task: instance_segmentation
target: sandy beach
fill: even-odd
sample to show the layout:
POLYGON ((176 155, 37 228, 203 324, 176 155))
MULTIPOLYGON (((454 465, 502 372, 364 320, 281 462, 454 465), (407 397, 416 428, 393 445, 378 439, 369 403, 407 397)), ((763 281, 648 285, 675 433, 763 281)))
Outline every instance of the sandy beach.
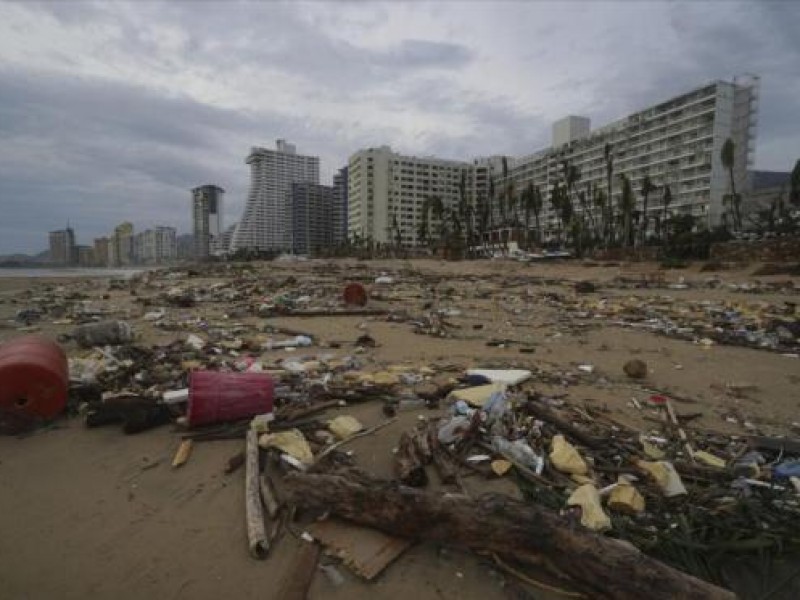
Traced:
MULTIPOLYGON (((799 280, 786 275, 756 276, 757 264, 710 272, 694 265, 687 269, 661 271, 656 265, 570 262, 532 265, 507 261, 453 262, 435 261, 340 261, 259 264, 265 277, 291 277, 337 299, 344 281, 386 272, 395 279, 391 286, 368 285, 379 297, 368 306, 419 311, 425 303, 453 310, 451 337, 419 336, 409 324, 378 317, 259 317, 249 313, 230 320, 257 331, 268 325, 303 331, 330 348, 302 348, 303 356, 329 351, 345 357, 357 337, 367 332, 378 344, 362 357, 375 369, 390 365, 524 368, 535 373, 529 389, 605 409, 622 424, 644 430, 654 426, 634 404, 646 402, 650 393, 670 394, 680 411, 701 413, 692 427, 729 434, 797 435, 800 418, 800 359, 791 353, 668 337, 644 328, 618 326, 613 319, 583 318, 580 307, 589 303, 665 304, 677 314, 688 315, 704 302, 727 302, 732 308, 763 304, 790 307, 798 300, 799 280), (645 361, 649 371, 644 382, 632 382, 621 368, 631 357, 645 361), (590 280, 598 289, 590 294, 577 294, 574 283, 590 280), (424 276, 427 286, 405 284, 409 273, 424 276), (650 287, 634 287, 629 281, 659 281, 650 287), (486 345, 494 340, 506 340, 505 345, 486 345), (577 365, 592 365, 589 374, 577 365)), ((170 425, 127 437, 116 428, 87 429, 76 415, 23 437, 0 436, 0 595, 9 598, 276 598, 276 586, 303 541, 285 532, 266 561, 254 561, 247 555, 242 470, 226 476, 222 471, 228 458, 243 448, 240 440, 197 443, 188 465, 175 471, 169 465, 180 440, 170 425)), ((424 542, 413 546, 372 583, 363 582, 342 568, 346 583, 335 587, 320 571, 313 577, 309 598, 399 598, 413 594, 417 599, 515 597, 486 559, 424 542)), ((0 279, 0 342, 23 334, 13 316, 40 296, 77 294, 110 317, 131 320, 143 346, 185 338, 185 332, 165 330, 141 319, 147 308, 139 300, 171 286, 208 286, 231 279, 218 273, 158 282, 155 288, 139 281, 127 288, 109 289, 107 279, 0 279)), ((401 432, 419 418, 412 410, 377 435, 355 440, 350 446, 358 466, 380 477, 392 478, 392 450, 401 432)), ((185 309, 168 308, 169 313, 221 319, 234 308, 230 303, 212 302, 185 309)), ((469 478, 464 481, 471 493, 495 492, 520 495, 508 478, 485 481, 469 478)), ((380 404, 367 402, 345 409, 368 427, 384 420, 380 404)), ((75 325, 45 317, 29 328, 50 337, 69 332, 75 325)), ((70 342, 64 345, 71 357, 88 354, 70 342)), ((530 587, 532 598, 556 597, 530 587)), ((287 354, 280 350, 265 351, 266 359, 287 354)))

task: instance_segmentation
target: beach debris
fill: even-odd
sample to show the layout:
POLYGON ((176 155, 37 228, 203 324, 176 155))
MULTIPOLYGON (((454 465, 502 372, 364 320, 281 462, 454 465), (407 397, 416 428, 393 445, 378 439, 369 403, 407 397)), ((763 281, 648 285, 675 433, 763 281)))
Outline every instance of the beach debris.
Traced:
POLYGON ((112 320, 94 323, 90 323, 78 326, 73 332, 73 336, 77 344, 83 348, 89 348, 97 346, 113 346, 132 343, 134 336, 133 329, 127 321, 112 320))
POLYGON ((368 581, 373 580, 414 543, 412 540, 389 535, 371 528, 356 525, 335 519, 328 519, 310 524, 307 531, 358 576, 368 581))
POLYGON ((193 441, 190 439, 185 439, 181 441, 172 462, 172 468, 178 468, 183 466, 189 459, 193 446, 193 441))
POLYGON ((555 468, 564 473, 580 475, 586 475, 588 472, 588 466, 575 447, 567 441, 563 435, 559 434, 553 437, 549 458, 555 468))
POLYGON ((584 484, 577 488, 570 496, 567 501, 567 506, 576 506, 580 507, 580 521, 582 525, 594 531, 605 531, 611 529, 611 520, 602 508, 600 496, 596 487, 591 484, 584 484))
POLYGON ((643 379, 647 377, 648 371, 647 365, 644 361, 637 359, 633 359, 626 362, 623 367, 624 374, 633 379, 643 379))
POLYGON ((290 430, 261 435, 258 439, 259 446, 264 449, 271 448, 275 448, 285 453, 304 464, 309 465, 313 463, 314 457, 311 448, 303 434, 299 429, 291 429, 290 430))

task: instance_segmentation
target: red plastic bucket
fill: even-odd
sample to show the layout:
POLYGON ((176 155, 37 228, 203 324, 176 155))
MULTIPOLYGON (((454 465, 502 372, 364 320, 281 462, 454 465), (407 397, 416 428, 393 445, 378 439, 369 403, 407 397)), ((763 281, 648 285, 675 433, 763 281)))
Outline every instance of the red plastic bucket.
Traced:
POLYGON ((37 336, 25 336, 8 341, 0 346, 0 417, 7 425, 31 423, 39 419, 46 419, 54 417, 64 409, 67 400, 69 380, 67 358, 60 346, 51 340, 37 336))
POLYGON ((345 304, 357 306, 364 306, 367 304, 368 298, 365 288, 359 283, 350 283, 344 288, 343 297, 345 304))
POLYGON ((194 371, 190 376, 187 420, 191 427, 219 422, 232 421, 271 412, 273 408, 274 384, 272 379, 268 374, 206 371, 194 371))

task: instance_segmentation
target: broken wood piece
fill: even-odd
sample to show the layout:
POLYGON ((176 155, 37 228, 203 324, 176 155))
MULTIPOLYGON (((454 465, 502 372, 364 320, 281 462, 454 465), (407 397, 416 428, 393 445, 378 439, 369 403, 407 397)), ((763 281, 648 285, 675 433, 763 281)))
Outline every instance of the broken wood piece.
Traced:
POLYGON ((259 478, 259 486, 261 495, 261 499, 270 519, 274 519, 278 513, 280 506, 274 491, 270 480, 267 474, 262 473, 259 478))
POLYGON ((412 435, 404 431, 401 435, 396 453, 394 457, 395 472, 397 477, 403 484, 415 487, 422 487, 426 485, 428 481, 427 474, 418 453, 412 435))
POLYGON ((412 540, 388 535, 375 529, 360 526, 334 519, 329 519, 314 523, 307 528, 310 533, 357 575, 367 580, 372 580, 378 575, 393 561, 412 545, 412 540))
POLYGON ((190 456, 193 445, 192 440, 186 439, 181 441, 172 462, 172 468, 178 468, 184 465, 188 460, 190 456))
POLYGON ((621 600, 669 600, 673 598, 715 600, 734 600, 735 594, 677 570, 641 552, 631 544, 571 527, 565 519, 541 507, 497 495, 488 495, 475 499, 449 494, 434 494, 389 482, 367 485, 336 474, 310 474, 290 473, 285 480, 287 500, 303 508, 326 510, 351 521, 376 528, 390 534, 415 539, 425 539, 485 552, 514 557, 517 562, 541 565, 544 557, 548 569, 566 572, 572 578, 570 584, 591 597, 621 600))
POLYGON ((248 540, 250 552, 253 557, 259 559, 265 559, 269 551, 269 543, 266 535, 263 510, 260 493, 259 478, 260 471, 259 458, 258 433, 252 429, 247 432, 246 445, 245 503, 248 540))
POLYGON ((695 463, 694 456, 694 450, 684 430, 679 423, 674 410, 670 401, 667 399, 664 404, 671 423, 676 427, 681 439, 684 443, 684 447, 691 461, 695 463))
POLYGON ((311 583, 316 573, 320 552, 320 548, 318 544, 301 541, 302 546, 297 550, 289 567, 285 572, 278 585, 277 592, 274 597, 283 600, 306 600, 311 583))

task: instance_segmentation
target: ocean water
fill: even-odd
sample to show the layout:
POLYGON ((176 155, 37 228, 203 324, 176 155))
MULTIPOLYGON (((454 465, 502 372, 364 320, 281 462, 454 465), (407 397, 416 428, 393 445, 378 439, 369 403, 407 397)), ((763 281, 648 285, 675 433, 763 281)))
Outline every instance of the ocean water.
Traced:
POLYGON ((5 278, 112 278, 127 279, 146 270, 141 268, 125 269, 87 268, 0 268, 0 279, 5 278))

